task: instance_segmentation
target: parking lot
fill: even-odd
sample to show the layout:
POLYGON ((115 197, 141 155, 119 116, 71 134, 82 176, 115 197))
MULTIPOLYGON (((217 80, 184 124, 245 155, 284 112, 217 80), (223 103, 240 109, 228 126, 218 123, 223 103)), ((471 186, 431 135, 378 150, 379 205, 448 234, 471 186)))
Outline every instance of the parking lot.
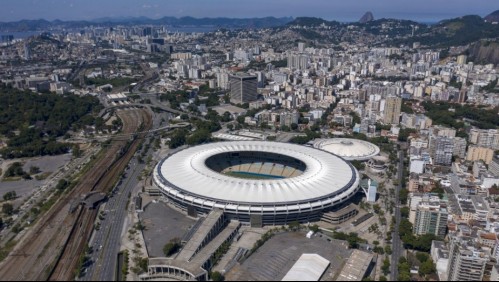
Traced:
POLYGON ((342 267, 352 252, 347 249, 347 243, 343 241, 339 241, 317 234, 310 239, 306 238, 306 232, 288 232, 276 235, 268 241, 246 260, 242 264, 235 267, 226 275, 226 280, 251 281, 249 280, 264 281, 280 281, 300 257, 304 253, 320 255, 330 261, 331 263, 321 280, 332 280, 338 275, 342 267))
MULTIPOLYGON (((16 161, 24 162, 25 163, 23 167, 24 171, 29 172, 31 166, 39 167, 41 172, 39 175, 46 173, 53 173, 71 161, 71 154, 64 154, 66 155, 48 156, 19 160, 20 159, 12 160, 7 160, 2 162, 2 169, 4 174, 9 166, 16 161)), ((0 199, 6 192, 15 191, 18 197, 22 198, 31 194, 35 188, 41 187, 49 181, 49 176, 47 179, 39 181, 34 178, 31 180, 5 181, 0 177, 0 199)))
POLYGON ((140 213, 139 216, 146 228, 143 232, 149 257, 164 257, 163 250, 164 245, 168 243, 172 239, 177 238, 181 239, 182 237, 196 221, 186 216, 180 212, 170 207, 165 202, 152 202, 145 207, 144 212, 140 213))

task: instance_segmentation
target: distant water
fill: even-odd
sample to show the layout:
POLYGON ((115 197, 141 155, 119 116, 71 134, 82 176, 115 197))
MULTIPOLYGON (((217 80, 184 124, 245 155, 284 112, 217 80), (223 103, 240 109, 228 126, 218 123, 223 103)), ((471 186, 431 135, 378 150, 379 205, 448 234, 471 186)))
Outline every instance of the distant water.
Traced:
MULTIPOLYGON (((167 27, 168 32, 171 33, 177 33, 175 32, 184 33, 206 33, 214 31, 220 28, 213 26, 203 26, 201 27, 167 27)), ((24 32, 0 32, 0 36, 9 35, 13 35, 15 40, 16 39, 22 39, 41 34, 43 32, 41 31, 28 31, 24 32)))
POLYGON ((41 32, 39 31, 27 31, 25 32, 0 32, 0 36, 9 35, 13 35, 14 37, 14 39, 22 39, 27 38, 32 36, 41 34, 41 32))
POLYGON ((173 33, 177 32, 184 33, 205 33, 214 31, 220 28, 213 26, 189 27, 168 27, 167 25, 166 29, 167 29, 169 33, 173 33))

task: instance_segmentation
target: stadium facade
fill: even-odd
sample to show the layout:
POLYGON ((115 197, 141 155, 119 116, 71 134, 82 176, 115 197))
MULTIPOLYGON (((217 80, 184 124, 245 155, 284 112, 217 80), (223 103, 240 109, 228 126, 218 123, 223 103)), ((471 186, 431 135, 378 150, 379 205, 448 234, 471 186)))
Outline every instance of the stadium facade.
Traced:
POLYGON ((309 147, 285 143, 258 141, 234 141, 207 144, 188 148, 177 152, 163 159, 154 169, 153 178, 155 184, 170 201, 174 205, 191 215, 207 214, 214 209, 222 210, 228 218, 255 225, 275 225, 288 224, 293 221, 308 222, 319 220, 324 211, 333 210, 346 203, 356 194, 359 188, 359 174, 352 165, 341 158, 328 152, 309 147))

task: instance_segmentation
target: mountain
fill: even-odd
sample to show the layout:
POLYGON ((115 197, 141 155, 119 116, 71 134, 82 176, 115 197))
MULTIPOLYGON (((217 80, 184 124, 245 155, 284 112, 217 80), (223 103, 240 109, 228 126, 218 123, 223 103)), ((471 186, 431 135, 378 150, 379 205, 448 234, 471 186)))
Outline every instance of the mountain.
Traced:
POLYGON ((155 25, 182 26, 209 26, 231 28, 264 28, 282 26, 294 20, 290 17, 274 18, 276 17, 252 18, 241 19, 233 18, 202 18, 184 17, 180 18, 170 17, 165 17, 158 19, 152 19, 145 17, 126 17, 122 18, 102 18, 90 21, 64 21, 56 20, 51 22, 44 20, 23 20, 15 22, 0 22, 0 31, 5 32, 35 31, 40 30, 44 30, 58 26, 62 26, 66 28, 79 28, 97 24, 101 26, 128 25, 142 25, 140 24, 155 25))
POLYGON ((467 51, 470 60, 479 63, 486 63, 499 64, 499 41, 494 42, 488 41, 480 41, 470 45, 469 49, 467 51))
POLYGON ((452 46, 462 46, 484 39, 493 39, 499 37, 499 29, 497 25, 485 21, 480 16, 474 15, 470 15, 452 19, 444 20, 436 24, 423 29, 419 28, 414 35, 404 38, 400 38, 394 39, 391 43, 395 45, 405 44, 410 46, 413 42, 418 42, 425 46, 439 47, 444 48, 452 46))
POLYGON ((494 11, 494 12, 490 14, 483 18, 488 22, 499 22, 499 10, 498 10, 494 11))
POLYGON ((308 27, 324 25, 329 26, 335 26, 340 25, 340 23, 336 21, 328 21, 321 18, 311 17, 298 17, 295 19, 287 23, 288 26, 310 26, 308 27))
POLYGON ((366 23, 374 20, 374 16, 373 16, 372 12, 368 11, 370 12, 367 12, 363 15, 359 21, 359 23, 366 23))

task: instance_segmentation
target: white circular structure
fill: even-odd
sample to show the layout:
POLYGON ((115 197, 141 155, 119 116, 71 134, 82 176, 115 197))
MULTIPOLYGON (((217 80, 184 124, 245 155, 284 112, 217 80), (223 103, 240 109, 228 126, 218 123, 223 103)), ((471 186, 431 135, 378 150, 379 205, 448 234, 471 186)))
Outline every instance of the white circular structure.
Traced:
POLYGON ((356 139, 344 138, 335 138, 331 139, 320 139, 314 142, 314 147, 319 149, 324 150, 339 156, 345 159, 350 161, 354 160, 365 161, 370 159, 380 153, 379 147, 369 142, 361 140, 356 139))
POLYGON ((258 141, 232 141, 207 144, 189 148, 168 156, 157 165, 153 174, 154 182, 175 205, 185 210, 195 208, 198 213, 206 213, 215 208, 223 210, 229 217, 245 222, 250 222, 252 216, 261 216, 262 224, 284 224, 297 220, 303 222, 317 220, 323 210, 331 208, 345 202, 358 191, 359 177, 357 170, 349 163, 339 157, 327 152, 308 147, 285 143, 258 141))

